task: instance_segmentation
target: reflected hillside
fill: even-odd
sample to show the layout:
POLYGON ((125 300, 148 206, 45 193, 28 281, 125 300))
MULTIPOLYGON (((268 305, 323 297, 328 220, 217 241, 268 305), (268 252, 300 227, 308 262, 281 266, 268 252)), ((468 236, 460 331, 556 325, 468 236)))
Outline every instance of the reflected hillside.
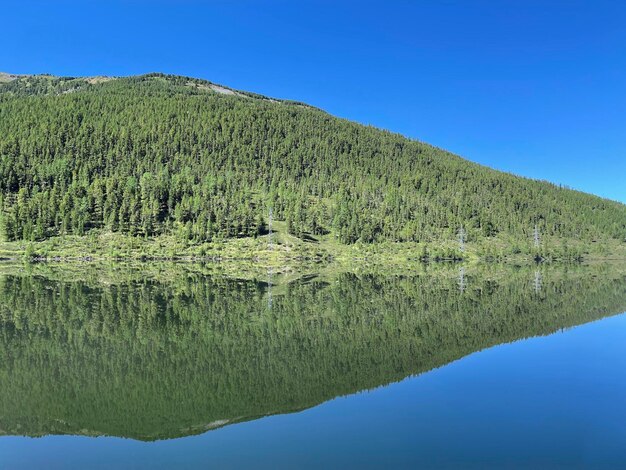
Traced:
POLYGON ((626 311, 626 271, 607 267, 541 268, 452 268, 403 276, 340 273, 272 281, 243 280, 185 272, 178 276, 150 277, 118 271, 106 282, 96 282, 89 276, 37 275, 17 272, 0 276, 0 434, 37 436, 52 434, 111 435, 143 440, 165 439, 195 434, 240 421, 308 408, 337 396, 370 389, 436 368, 483 348, 531 336, 540 335, 626 311))

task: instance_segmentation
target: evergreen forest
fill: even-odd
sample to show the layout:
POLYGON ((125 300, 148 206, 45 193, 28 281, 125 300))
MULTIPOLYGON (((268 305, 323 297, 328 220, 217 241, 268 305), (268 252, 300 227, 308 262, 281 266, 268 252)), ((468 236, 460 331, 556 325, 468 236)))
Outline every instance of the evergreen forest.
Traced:
POLYGON ((478 165, 438 148, 393 133, 341 119, 306 104, 237 91, 202 80, 156 73, 128 78, 23 76, 0 83, 0 241, 39 241, 58 236, 111 232, 142 238, 168 234, 180 240, 199 243, 265 235, 268 231, 268 214, 283 222, 291 235, 304 239, 328 234, 342 244, 389 242, 427 242, 453 239, 461 229, 469 241, 504 235, 521 240, 531 240, 535 229, 543 236, 590 241, 600 239, 626 240, 626 205, 541 181, 522 178, 478 165))

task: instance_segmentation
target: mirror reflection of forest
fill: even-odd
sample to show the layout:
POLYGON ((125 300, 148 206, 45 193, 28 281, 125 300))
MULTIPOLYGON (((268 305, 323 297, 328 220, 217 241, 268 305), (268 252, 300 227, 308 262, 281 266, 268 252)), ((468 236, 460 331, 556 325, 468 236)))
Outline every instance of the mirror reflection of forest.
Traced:
POLYGON ((0 278, 0 434, 38 436, 48 434, 112 435, 144 440, 171 438, 195 434, 233 423, 308 408, 332 398, 380 386, 439 367, 471 353, 501 343, 555 331, 626 311, 626 269, 613 266, 466 267, 451 265, 399 275, 339 272, 304 275, 271 275, 245 279, 196 271, 184 267, 108 268, 93 266, 66 272, 62 268, 5 269, 0 278))

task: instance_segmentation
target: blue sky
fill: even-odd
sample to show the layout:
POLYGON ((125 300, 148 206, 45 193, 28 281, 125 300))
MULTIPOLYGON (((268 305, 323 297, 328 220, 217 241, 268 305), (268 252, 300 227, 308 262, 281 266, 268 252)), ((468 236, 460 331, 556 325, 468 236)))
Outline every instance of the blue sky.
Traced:
POLYGON ((495 1, 278 1, 274 0, 174 1, 25 1, 1 1, 2 43, 0 50, 0 70, 17 73, 51 73, 59 75, 126 75, 156 71, 193 76, 272 96, 305 101, 338 116, 391 130, 445 148, 476 162, 522 175, 543 179, 626 202, 626 1, 495 1))

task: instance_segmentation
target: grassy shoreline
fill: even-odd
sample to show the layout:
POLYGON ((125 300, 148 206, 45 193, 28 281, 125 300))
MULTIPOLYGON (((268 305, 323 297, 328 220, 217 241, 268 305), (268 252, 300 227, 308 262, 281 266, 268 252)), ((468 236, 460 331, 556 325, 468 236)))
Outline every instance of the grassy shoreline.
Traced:
POLYGON ((626 244, 615 240, 606 240, 589 243, 574 240, 546 239, 539 248, 510 239, 497 238, 468 242, 462 252, 455 241, 424 243, 397 243, 389 242, 346 245, 338 243, 331 235, 310 240, 303 240, 281 232, 275 233, 270 245, 268 237, 232 239, 207 243, 184 242, 172 236, 140 238, 115 233, 93 232, 85 236, 65 236, 52 238, 38 242, 17 241, 13 242, 0 242, 0 260, 11 261, 156 261, 173 260, 196 261, 244 261, 270 267, 302 262, 323 263, 382 263, 395 265, 434 261, 456 261, 473 262, 480 261, 527 262, 539 259, 546 261, 563 261, 626 260, 626 244))

